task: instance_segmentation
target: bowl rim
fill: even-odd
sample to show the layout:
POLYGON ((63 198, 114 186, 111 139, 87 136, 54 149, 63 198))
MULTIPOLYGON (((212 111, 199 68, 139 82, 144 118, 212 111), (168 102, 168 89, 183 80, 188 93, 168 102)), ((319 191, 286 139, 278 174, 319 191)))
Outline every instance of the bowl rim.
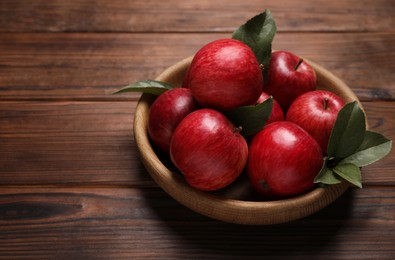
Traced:
MULTIPOLYGON (((149 94, 143 94, 137 104, 134 117, 134 135, 140 158, 147 171, 157 184, 168 194, 174 199, 185 206, 203 215, 222 221, 236 224, 255 225, 269 225, 287 222, 302 218, 317 212, 331 203, 343 194, 348 189, 349 184, 345 182, 338 184, 325 187, 317 187, 307 193, 294 197, 285 199, 270 201, 248 201, 225 198, 195 189, 187 184, 180 175, 174 173, 165 166, 159 158, 152 147, 147 133, 148 115, 149 108, 155 97, 149 94)), ((347 102, 355 100, 360 103, 359 99, 345 83, 326 69, 311 61, 304 58, 312 67, 316 71, 317 81, 324 85, 336 86, 331 91, 339 95, 347 102)), ((173 75, 179 75, 185 73, 194 56, 190 56, 178 62, 164 70, 155 80, 174 83, 173 75)))

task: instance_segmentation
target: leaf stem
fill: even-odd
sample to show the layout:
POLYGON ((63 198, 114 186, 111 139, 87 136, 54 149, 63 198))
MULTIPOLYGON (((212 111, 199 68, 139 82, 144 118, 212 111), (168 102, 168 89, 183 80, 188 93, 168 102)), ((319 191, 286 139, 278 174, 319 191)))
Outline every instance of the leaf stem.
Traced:
POLYGON ((338 162, 337 162, 336 158, 332 157, 331 158, 327 158, 327 159, 326 163, 328 168, 332 168, 336 166, 338 162))

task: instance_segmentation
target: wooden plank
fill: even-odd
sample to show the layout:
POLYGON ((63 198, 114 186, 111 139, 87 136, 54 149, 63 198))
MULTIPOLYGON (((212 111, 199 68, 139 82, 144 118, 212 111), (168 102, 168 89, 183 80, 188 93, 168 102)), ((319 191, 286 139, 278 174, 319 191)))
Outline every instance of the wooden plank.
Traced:
MULTIPOLYGON (((136 101, 125 102, 15 102, 1 101, 0 106, 0 185, 43 185, 112 186, 156 186, 146 172, 139 160, 133 134, 133 117, 136 101)), ((395 102, 363 102, 371 129, 381 133, 395 141, 395 121, 393 115, 395 108, 395 102)), ((363 168, 364 185, 395 185, 395 153, 394 148, 388 157, 370 166, 363 168)))
MULTIPOLYGON (((395 119, 394 115, 395 109, 395 102, 365 102, 363 104, 368 120, 370 130, 375 131, 382 134, 393 141, 394 143, 395 139, 395 119)), ((376 163, 367 166, 362 168, 363 182, 367 184, 373 181, 376 185, 380 184, 383 185, 394 185, 395 175, 395 150, 393 147, 391 151, 392 152, 383 159, 376 163), (379 180, 374 176, 380 176, 379 180)))
POLYGON ((246 259, 246 257, 270 257, 304 259, 319 255, 324 259, 355 259, 356 255, 364 259, 390 259, 395 253, 395 190, 391 188, 368 188, 361 190, 351 189, 328 207, 313 215, 301 220, 274 226, 246 226, 223 223, 202 216, 180 205, 159 189, 76 189, 72 188, 46 189, 0 189, 0 257, 8 259, 104 259, 181 258, 179 259, 233 257, 246 259))
MULTIPOLYGON (((110 96, 112 92, 132 82, 142 79, 152 79, 168 66, 192 54, 191 48, 198 48, 196 43, 191 46, 183 41, 183 36, 179 34, 173 34, 169 36, 161 34, 74 34, 1 34, 0 53, 2 70, 0 70, 0 99, 52 99, 56 98, 65 99, 119 99, 123 96, 110 96), (168 39, 173 46, 169 45, 168 39)), ((134 99, 140 94, 132 95, 134 99)))
POLYGON ((136 103, 120 102, 104 102, 98 103, 78 102, 0 102, 0 171, 2 176, 0 183, 4 185, 19 185, 23 184, 34 185, 100 185, 143 186, 152 183, 139 160, 133 136, 133 115, 136 103))
POLYGON ((21 32, 44 31, 56 32, 71 31, 106 32, 110 31, 129 32, 191 32, 202 31, 207 32, 232 31, 247 20, 267 8, 271 10, 278 25, 279 31, 392 31, 394 22, 395 4, 390 0, 376 0, 372 2, 353 0, 316 1, 312 0, 303 1, 303 4, 290 0, 278 1, 238 0, 208 1, 210 0, 190 1, 171 0, 165 1, 152 1, 136 0, 132 1, 112 0, 102 0, 90 1, 76 0, 66 1, 58 0, 52 1, 2 0, 0 6, 0 31, 7 32, 21 32))
MULTIPOLYGON (((36 99, 41 100, 57 99, 78 100, 121 100, 136 100, 139 94, 109 95, 114 91, 127 84, 138 80, 155 78, 165 68, 186 57, 192 55, 206 43, 219 38, 230 37, 230 34, 77 34, 70 33, 48 34, 39 33, 33 34, 12 34, 2 33, 0 37, 0 100, 36 99)), ((279 33, 274 40, 274 48, 278 50, 288 50, 310 59, 323 66, 344 80, 362 100, 394 100, 395 92, 395 33, 345 33, 341 35, 334 33, 279 33)))

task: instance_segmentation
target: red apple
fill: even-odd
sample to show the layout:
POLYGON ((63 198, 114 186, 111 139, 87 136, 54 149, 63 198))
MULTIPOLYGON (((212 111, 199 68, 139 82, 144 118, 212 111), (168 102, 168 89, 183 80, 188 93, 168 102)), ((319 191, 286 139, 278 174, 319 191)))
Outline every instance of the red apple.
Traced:
POLYGON ((189 184, 194 187, 201 190, 216 190, 224 187, 228 185, 236 179, 244 169, 248 156, 248 147, 246 141, 239 133, 239 129, 234 126, 222 113, 212 109, 204 108, 193 112, 183 119, 174 132, 171 143, 170 152, 171 158, 176 167, 180 170, 189 184))
POLYGON ((275 197, 279 198, 293 196, 309 191, 314 185, 313 180, 319 172, 323 164, 323 157, 321 149, 317 142, 304 130, 292 122, 282 121, 277 121, 266 126, 259 132, 255 135, 250 144, 247 168, 248 175, 252 184, 256 191, 269 197, 275 197))
POLYGON ((151 139, 155 146, 161 150, 167 152, 169 152, 171 138, 174 131, 177 126, 186 115, 198 108, 198 104, 194 99, 190 90, 185 88, 175 88, 165 92, 156 98, 150 107, 148 123, 148 132, 151 139))
POLYGON ((262 72, 256 57, 250 47, 240 41, 232 39, 222 39, 211 42, 204 46, 197 52, 192 61, 184 80, 183 86, 191 89, 194 97, 202 106, 225 111, 241 106, 254 104, 261 94, 263 86, 263 79, 262 72))
POLYGON ((317 90, 308 92, 298 97, 291 105, 286 115, 286 120, 293 122, 300 126, 312 136, 314 137, 319 144, 323 152, 326 153, 329 139, 331 132, 337 118, 338 113, 345 104, 341 98, 332 92, 321 90, 317 90))
MULTIPOLYGON (((281 107, 276 100, 273 99, 273 105, 271 114, 265 124, 266 125, 273 122, 278 121, 283 121, 284 119, 284 115, 283 111, 281 107)), ((263 92, 262 92, 259 98, 256 103, 258 104, 262 103, 270 97, 267 93, 263 92)))
POLYGON ((263 91, 274 97, 286 113, 291 104, 297 97, 306 92, 316 89, 316 75, 314 70, 308 63, 291 52, 281 51, 277 51, 272 53, 270 64, 268 70, 268 82, 263 91))

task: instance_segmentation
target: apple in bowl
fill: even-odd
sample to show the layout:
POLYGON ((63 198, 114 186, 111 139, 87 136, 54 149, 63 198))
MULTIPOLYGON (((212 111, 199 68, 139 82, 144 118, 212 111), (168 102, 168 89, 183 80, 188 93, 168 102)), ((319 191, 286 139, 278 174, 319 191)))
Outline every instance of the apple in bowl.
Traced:
POLYGON ((299 96, 309 91, 315 90, 317 85, 316 78, 316 74, 314 70, 308 62, 302 58, 289 51, 274 51, 271 56, 270 64, 268 70, 268 83, 265 85, 264 90, 267 94, 272 95, 277 101, 283 109, 286 112, 294 100, 299 96))
POLYGON ((249 46, 240 41, 233 39, 219 39, 204 45, 195 55, 190 65, 183 81, 183 87, 191 89, 193 95, 197 102, 204 107, 213 108, 222 111, 227 111, 242 106, 254 104, 262 92, 263 84, 263 77, 261 69, 255 55, 249 46))
POLYGON ((205 108, 194 111, 183 119, 176 129, 171 140, 170 153, 171 159, 175 165, 181 172, 189 185, 200 190, 217 190, 225 187, 234 181, 240 175, 244 168, 248 157, 248 146, 245 140, 239 133, 240 129, 236 127, 221 113, 212 109, 205 108))
POLYGON ((276 198, 281 198, 295 196, 310 191, 314 185, 314 179, 321 168, 323 163, 323 158, 321 149, 318 143, 307 132, 297 125, 291 122, 285 121, 278 121, 267 125, 259 132, 254 136, 249 147, 249 156, 247 168, 248 175, 255 190, 267 197, 276 198))
POLYGON ((319 144, 323 152, 326 153, 329 139, 332 130, 337 118, 339 112, 345 104, 341 98, 332 92, 323 90, 317 90, 315 91, 310 91, 296 98, 287 111, 286 120, 293 122, 301 127, 311 135, 319 144))

